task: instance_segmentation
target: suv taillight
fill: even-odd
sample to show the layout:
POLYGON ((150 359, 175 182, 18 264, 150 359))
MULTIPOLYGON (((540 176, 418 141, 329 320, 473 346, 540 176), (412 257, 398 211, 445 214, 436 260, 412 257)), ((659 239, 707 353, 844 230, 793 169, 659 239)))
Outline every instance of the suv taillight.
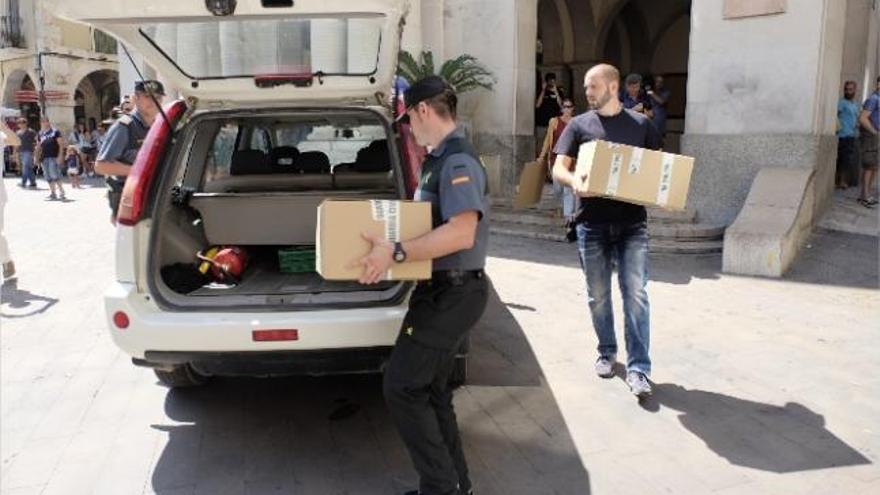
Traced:
POLYGON ((170 122, 165 121, 161 114, 157 115, 139 151, 136 159, 126 180, 117 214, 117 223, 130 226, 137 224, 144 211, 151 184, 172 135, 172 127, 186 110, 186 103, 182 100, 176 100, 165 107, 164 111, 170 122))

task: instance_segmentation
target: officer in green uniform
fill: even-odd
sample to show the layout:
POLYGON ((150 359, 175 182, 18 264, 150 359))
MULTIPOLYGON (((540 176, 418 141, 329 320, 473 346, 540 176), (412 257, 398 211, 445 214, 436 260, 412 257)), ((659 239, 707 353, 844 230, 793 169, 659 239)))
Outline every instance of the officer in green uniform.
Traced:
POLYGON ((433 230, 421 237, 397 243, 364 234, 374 247, 360 262, 365 269, 360 283, 371 284, 380 281, 391 264, 408 261, 433 260, 432 280, 418 283, 410 299, 409 309, 385 371, 383 389, 391 416, 406 445, 420 479, 420 489, 409 494, 434 495, 472 494, 472 490, 452 402, 453 394, 449 379, 457 351, 485 310, 489 288, 484 269, 489 232, 489 205, 486 173, 473 149, 455 123, 457 100, 454 90, 441 78, 433 76, 417 81, 403 94, 407 112, 400 118, 408 119, 417 142, 431 150, 422 165, 421 179, 414 199, 432 203, 433 230))
POLYGON ((159 81, 148 80, 135 83, 135 111, 121 116, 110 128, 104 137, 103 143, 96 158, 95 171, 105 176, 108 187, 108 200, 111 211, 111 220, 114 224, 125 180, 149 129, 159 112, 156 102, 160 104, 165 93, 163 85, 159 81))

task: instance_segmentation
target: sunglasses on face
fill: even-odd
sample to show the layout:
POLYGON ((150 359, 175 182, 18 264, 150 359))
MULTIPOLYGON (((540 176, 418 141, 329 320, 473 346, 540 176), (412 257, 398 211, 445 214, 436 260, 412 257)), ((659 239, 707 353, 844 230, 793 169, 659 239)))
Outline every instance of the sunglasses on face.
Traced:
POLYGON ((570 109, 575 107, 573 105, 565 104, 567 105, 563 105, 564 110, 565 109, 570 109))

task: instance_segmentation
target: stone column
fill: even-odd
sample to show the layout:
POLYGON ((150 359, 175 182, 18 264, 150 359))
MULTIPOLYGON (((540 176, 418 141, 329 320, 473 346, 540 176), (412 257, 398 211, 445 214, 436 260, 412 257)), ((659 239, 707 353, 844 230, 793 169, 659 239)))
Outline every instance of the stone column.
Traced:
POLYGON ((738 19, 723 19, 723 0, 701 0, 693 3, 692 10, 686 126, 682 144, 683 153, 696 157, 689 202, 703 221, 727 225, 736 217, 758 171, 764 167, 807 168, 815 171, 815 218, 827 205, 832 191, 836 151, 835 121, 844 39, 845 2, 834 0, 805 0, 787 3, 787 11, 781 14, 738 19))
MULTIPOLYGON (((536 153, 533 134, 535 87, 535 45, 537 29, 537 0, 445 0, 444 58, 435 58, 438 63, 466 52, 473 55, 493 72, 497 80, 493 91, 477 90, 464 95, 460 100, 460 114, 471 123, 472 139, 479 152, 488 158, 487 162, 496 163, 489 168, 490 177, 497 187, 492 191, 494 195, 510 196, 514 192, 520 170, 523 164, 534 159, 536 153)), ((423 3, 423 14, 427 6, 423 3)))

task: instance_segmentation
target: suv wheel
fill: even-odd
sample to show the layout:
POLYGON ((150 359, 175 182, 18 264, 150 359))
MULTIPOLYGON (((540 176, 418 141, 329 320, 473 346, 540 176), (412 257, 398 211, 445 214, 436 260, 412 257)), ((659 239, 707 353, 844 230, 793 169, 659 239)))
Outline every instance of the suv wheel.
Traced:
POLYGON ((165 385, 172 388, 185 387, 191 387, 203 385, 207 382, 208 377, 200 374, 193 369, 189 364, 184 364, 175 367, 170 371, 155 369, 153 370, 159 380, 165 385))

